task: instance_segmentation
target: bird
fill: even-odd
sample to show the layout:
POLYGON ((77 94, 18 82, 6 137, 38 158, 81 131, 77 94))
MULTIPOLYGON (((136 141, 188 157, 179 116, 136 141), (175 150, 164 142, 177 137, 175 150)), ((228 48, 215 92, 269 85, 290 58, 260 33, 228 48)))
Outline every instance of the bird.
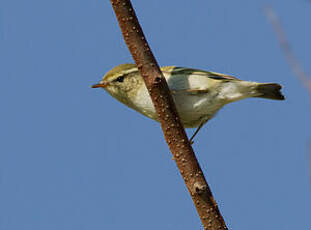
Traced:
MULTIPOLYGON (((165 66, 160 68, 167 82, 171 94, 173 98, 182 123, 185 128, 197 128, 190 140, 191 144, 196 135, 206 122, 213 118, 224 105, 247 98, 254 97, 278 100, 284 100, 285 98, 281 92, 282 85, 275 83, 260 83, 249 81, 244 81, 232 76, 215 72, 183 67, 171 66, 165 66)), ((125 105, 154 120, 159 121, 158 116, 139 70, 135 64, 122 64, 113 68, 105 74, 100 82, 92 86, 92 88, 103 88, 112 96, 125 105)))

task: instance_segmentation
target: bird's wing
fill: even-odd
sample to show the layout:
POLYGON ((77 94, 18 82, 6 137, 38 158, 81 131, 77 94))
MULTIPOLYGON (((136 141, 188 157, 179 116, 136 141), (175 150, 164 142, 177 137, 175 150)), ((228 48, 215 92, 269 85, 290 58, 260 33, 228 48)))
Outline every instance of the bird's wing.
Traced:
POLYGON ((205 94, 209 92, 211 88, 216 87, 220 83, 228 81, 239 80, 232 76, 218 73, 214 72, 205 71, 194 69, 180 67, 170 66, 166 67, 162 67, 161 69, 167 81, 172 94, 182 93, 186 92, 193 95, 205 94), (188 83, 190 78, 192 78, 192 84, 188 83), (197 81, 194 79, 201 79, 201 80, 197 81))
POLYGON ((191 88, 193 89, 181 89, 175 90, 171 90, 169 91, 173 94, 185 93, 185 92, 191 95, 194 95, 205 94, 209 92, 209 90, 207 89, 191 88))
POLYGON ((203 76, 216 80, 239 80, 239 79, 233 76, 210 71, 206 71, 195 69, 188 68, 182 67, 170 66, 166 66, 161 68, 162 72, 171 73, 169 74, 176 75, 198 75, 203 76))
POLYGON ((217 80, 239 80, 239 79, 233 76, 219 73, 215 72, 202 72, 202 71, 200 72, 206 74, 210 75, 207 77, 217 80))

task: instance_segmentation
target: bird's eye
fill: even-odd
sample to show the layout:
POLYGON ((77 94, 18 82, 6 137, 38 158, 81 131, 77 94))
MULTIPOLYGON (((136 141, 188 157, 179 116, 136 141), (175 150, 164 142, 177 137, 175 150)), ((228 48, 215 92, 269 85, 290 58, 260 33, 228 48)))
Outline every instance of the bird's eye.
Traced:
POLYGON ((124 80, 124 76, 121 76, 117 78, 116 81, 119 82, 123 82, 124 80))

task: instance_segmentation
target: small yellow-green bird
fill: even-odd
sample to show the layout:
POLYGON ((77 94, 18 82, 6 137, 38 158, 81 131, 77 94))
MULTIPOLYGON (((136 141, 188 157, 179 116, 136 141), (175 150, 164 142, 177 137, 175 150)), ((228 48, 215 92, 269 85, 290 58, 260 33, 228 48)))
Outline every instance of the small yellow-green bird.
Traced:
MULTIPOLYGON (((217 113, 220 108, 229 103, 250 97, 257 97, 278 100, 284 100, 285 98, 280 91, 281 85, 274 83, 260 83, 240 80, 232 76, 213 72, 181 67, 169 66, 161 68, 162 72, 165 77, 174 100, 183 125, 187 128, 198 128, 190 140, 192 140, 202 126, 217 113)), ((139 72, 135 64, 121 64, 106 73, 100 83, 92 86, 94 88, 104 88, 111 95, 124 104, 150 118, 158 121, 158 117, 142 77, 139 72)))

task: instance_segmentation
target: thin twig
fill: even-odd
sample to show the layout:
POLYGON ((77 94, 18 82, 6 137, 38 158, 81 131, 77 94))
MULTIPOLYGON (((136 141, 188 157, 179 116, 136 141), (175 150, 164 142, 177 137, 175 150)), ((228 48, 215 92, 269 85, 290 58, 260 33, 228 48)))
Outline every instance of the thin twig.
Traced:
POLYGON ((309 140, 308 144, 307 148, 308 146, 307 152, 309 171, 309 175, 310 185, 311 183, 311 141, 309 140))
MULTIPOLYGON (((227 229, 227 228, 200 167, 186 134, 179 117, 167 84, 153 55, 144 35, 133 8, 131 4, 130 0, 110 0, 116 15, 125 41, 134 59, 139 70, 145 81, 146 86, 150 94, 159 118, 166 141, 168 144, 181 174, 190 193, 205 230, 206 229, 212 230, 227 229)), ((156 11, 154 17, 161 15, 156 11)))
POLYGON ((310 76, 307 75, 298 62, 287 39, 284 31, 281 25, 277 16, 273 10, 270 6, 265 6, 264 9, 267 16, 267 17, 271 23, 276 34, 278 40, 280 44, 281 48, 284 53, 287 60, 290 66, 293 70, 298 78, 303 84, 307 89, 310 94, 311 94, 311 80, 310 76))
MULTIPOLYGON (((297 60, 286 37, 285 33, 277 16, 273 9, 269 6, 265 6, 264 9, 267 16, 272 25, 274 30, 276 34, 282 50, 283 51, 290 66, 293 70, 298 78, 306 88, 310 95, 311 97, 311 77, 307 74, 305 72, 297 60)), ((309 161, 309 175, 311 179, 311 142, 309 142, 308 147, 308 152, 307 150, 309 161)), ((311 2, 311 0, 308 1, 311 2)))

